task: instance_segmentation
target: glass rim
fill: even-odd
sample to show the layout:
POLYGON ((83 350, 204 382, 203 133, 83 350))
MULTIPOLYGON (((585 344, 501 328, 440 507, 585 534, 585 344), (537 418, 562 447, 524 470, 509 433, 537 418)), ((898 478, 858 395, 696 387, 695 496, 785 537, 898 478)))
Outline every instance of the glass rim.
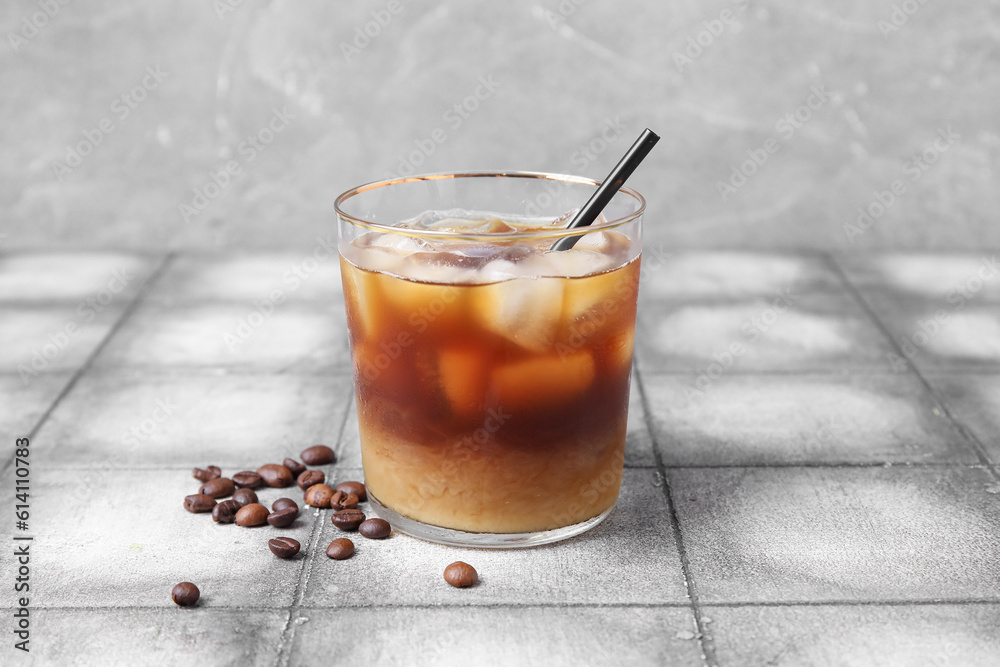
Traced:
POLYGON ((472 234, 438 230, 413 230, 362 219, 345 212, 341 204, 355 196, 372 190, 409 182, 441 180, 461 178, 517 178, 547 180, 599 187, 602 182, 586 177, 544 172, 522 171, 470 171, 466 172, 446 172, 432 173, 374 181, 351 188, 337 197, 334 206, 337 216, 348 223, 368 230, 405 236, 457 240, 490 241, 512 241, 528 239, 559 239, 565 237, 582 236, 590 232, 603 231, 620 227, 641 218, 645 210, 646 200, 637 190, 622 186, 618 191, 631 197, 638 202, 638 209, 627 215, 599 224, 571 229, 524 231, 511 234, 485 233, 472 234))

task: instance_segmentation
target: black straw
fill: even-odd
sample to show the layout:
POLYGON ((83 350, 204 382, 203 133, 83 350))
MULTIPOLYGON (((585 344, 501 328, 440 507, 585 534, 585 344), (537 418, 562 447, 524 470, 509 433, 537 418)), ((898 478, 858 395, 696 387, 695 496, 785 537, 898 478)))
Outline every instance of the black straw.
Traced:
MULTIPOLYGON (((643 132, 594 193, 568 224, 567 229, 589 226, 595 221, 602 211, 658 141, 660 137, 647 128, 643 132)), ((559 251, 571 249, 580 239, 582 235, 562 237, 552 246, 552 250, 559 251)))

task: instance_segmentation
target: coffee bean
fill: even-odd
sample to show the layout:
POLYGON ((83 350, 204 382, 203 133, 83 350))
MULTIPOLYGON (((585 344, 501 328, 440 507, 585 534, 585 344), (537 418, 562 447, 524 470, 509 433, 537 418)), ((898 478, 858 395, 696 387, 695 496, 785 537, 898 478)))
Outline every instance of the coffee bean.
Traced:
POLYGON ((330 500, 333 495, 333 491, 328 485, 322 484, 318 484, 308 488, 305 493, 304 498, 304 502, 308 505, 319 508, 328 508, 330 505, 330 500))
POLYGON ((289 508, 272 512, 267 518, 267 523, 272 526, 282 528, 286 527, 292 524, 298 516, 299 514, 298 510, 289 508))
POLYGON ((354 481, 346 481, 337 485, 334 489, 336 491, 343 491, 346 493, 356 495, 361 502, 367 501, 367 494, 365 485, 360 482, 354 481))
POLYGON ((260 476, 265 484, 270 487, 281 488, 289 486, 294 481, 291 473, 285 466, 278 464, 267 464, 258 468, 257 472, 260 476))
POLYGON ((184 507, 187 511, 195 513, 211 512, 216 505, 216 500, 211 496, 203 494, 195 494, 184 497, 184 507))
POLYGON ((265 523, 269 514, 266 507, 258 503, 251 503, 239 509, 234 520, 238 525, 246 527, 252 527, 261 525, 265 523))
POLYGON ((457 561, 447 566, 444 572, 444 578, 446 582, 455 587, 470 587, 478 582, 478 575, 475 569, 470 565, 461 561, 457 561))
POLYGON ((285 559, 293 557, 299 552, 301 545, 297 540, 287 537, 279 537, 268 540, 268 546, 271 552, 278 557, 285 559))
POLYGON ((364 513, 357 509, 343 509, 338 511, 334 512, 331 519, 333 524, 340 529, 346 531, 351 531, 356 530, 361 523, 366 520, 364 513))
POLYGON ((206 482, 221 476, 221 470, 216 466, 209 466, 205 469, 195 468, 192 473, 192 476, 202 482, 206 482))
POLYGON ((387 521, 377 518, 364 520, 358 527, 358 532, 363 536, 370 539, 384 539, 390 535, 391 531, 391 526, 387 521))
POLYGON ((232 479, 221 477, 210 480, 203 484, 198 492, 216 498, 231 496, 235 490, 235 485, 232 479))
POLYGON ((330 501, 330 507, 335 510, 346 509, 351 509, 357 507, 359 501, 357 496, 353 494, 346 494, 342 491, 335 491, 330 501))
POLYGON ((322 471, 316 470, 306 470, 299 475, 297 479, 297 485, 304 491, 308 489, 311 486, 318 484, 323 484, 325 481, 325 475, 322 471))
POLYGON ((217 504, 212 511, 212 517, 215 522, 220 523, 234 523, 237 512, 241 509, 242 505, 234 499, 229 499, 217 504))
POLYGON ((329 464, 335 462, 336 456, 334 452, 330 447, 323 445, 314 445, 304 450, 301 454, 301 459, 304 464, 313 466, 329 464))
POLYGON ((258 502, 258 498, 256 494, 252 489, 246 488, 236 490, 233 494, 232 499, 238 503, 239 507, 242 507, 249 504, 258 502))
POLYGON ((188 582, 181 582, 173 587, 171 594, 172 599, 178 606, 191 606, 197 603, 200 597, 200 592, 198 588, 195 584, 188 582))
POLYGON ((327 556, 332 559, 339 560, 347 559, 353 555, 355 550, 353 542, 347 538, 338 538, 331 542, 326 551, 327 556))
POLYGON ((240 488, 249 488, 253 489, 258 488, 264 483, 261 477, 258 473, 251 471, 242 471, 233 475, 232 478, 233 482, 240 488))
POLYGON ((306 470, 306 467, 297 461, 293 459, 289 458, 285 458, 282 463, 285 467, 289 469, 293 476, 297 478, 300 474, 306 470))
POLYGON ((272 513, 283 509, 294 509, 298 512, 299 508, 295 501, 289 498, 280 498, 274 502, 271 507, 272 513))

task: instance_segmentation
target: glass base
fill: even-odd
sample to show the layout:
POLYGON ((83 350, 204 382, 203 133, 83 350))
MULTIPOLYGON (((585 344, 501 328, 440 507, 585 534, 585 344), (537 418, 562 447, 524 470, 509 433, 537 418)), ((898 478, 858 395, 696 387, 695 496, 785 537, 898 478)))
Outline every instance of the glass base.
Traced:
POLYGON ((396 531, 430 542, 452 546, 479 548, 522 548, 538 546, 564 540, 581 534, 595 527, 608 517, 614 508, 613 506, 599 515, 583 522, 564 527, 546 531, 519 533, 483 533, 465 532, 426 524, 404 516, 388 508, 381 503, 369 491, 368 500, 371 507, 379 517, 389 522, 396 531))

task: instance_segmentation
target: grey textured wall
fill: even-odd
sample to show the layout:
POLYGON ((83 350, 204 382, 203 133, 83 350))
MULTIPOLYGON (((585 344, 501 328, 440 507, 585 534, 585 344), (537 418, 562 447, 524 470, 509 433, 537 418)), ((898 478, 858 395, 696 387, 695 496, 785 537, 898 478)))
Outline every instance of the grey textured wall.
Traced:
POLYGON ((629 1, 567 0, 420 3, 403 1, 321 2, 210 0, 70 3, 18 0, 0 9, 6 39, 0 50, 0 234, 0 248, 133 248, 145 250, 307 246, 331 230, 333 197, 349 186, 405 170, 430 171, 493 168, 560 171, 601 177, 646 125, 665 137, 633 181, 650 201, 647 238, 676 247, 797 248, 851 251, 890 248, 975 249, 1000 246, 997 158, 1000 153, 1000 5, 996 2, 724 0, 629 1), (231 172, 216 189, 211 175, 228 167, 231 172), (872 215, 858 226, 859 206, 872 215))

